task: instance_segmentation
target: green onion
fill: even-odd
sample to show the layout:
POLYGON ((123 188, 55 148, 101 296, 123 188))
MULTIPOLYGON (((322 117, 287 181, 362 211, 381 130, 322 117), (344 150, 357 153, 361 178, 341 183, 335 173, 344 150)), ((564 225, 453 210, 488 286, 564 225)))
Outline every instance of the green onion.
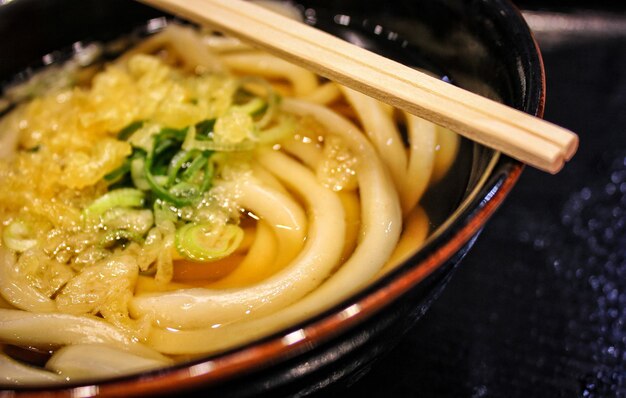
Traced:
POLYGON ((202 152, 194 150, 196 153, 200 153, 200 155, 195 157, 189 164, 184 172, 182 173, 181 178, 186 181, 191 181, 203 167, 205 167, 207 163, 210 156, 210 151, 206 151, 202 152))
POLYGON ((166 127, 161 129, 159 133, 155 137, 155 142, 158 142, 168 140, 174 143, 179 143, 183 141, 187 133, 188 128, 176 129, 166 127))
POLYGON ((33 234, 32 230, 28 224, 21 220, 16 220, 12 222, 4 229, 2 238, 5 245, 10 249, 19 252, 23 252, 31 248, 37 244, 37 240, 32 238, 33 234))
MULTIPOLYGON (((118 168, 104 176, 104 179, 109 182, 113 185, 119 185, 117 184, 126 185, 128 177, 127 175, 130 171, 133 182, 135 178, 133 176, 133 162, 144 157, 145 157, 145 150, 138 148, 133 148, 131 155, 125 159, 124 163, 118 168)), ((145 190, 149 188, 143 188, 139 185, 135 184, 139 188, 145 190)))
POLYGON ((154 150, 147 155, 144 165, 144 172, 146 180, 156 197, 163 200, 175 204, 178 208, 191 204, 197 198, 191 197, 177 196, 169 191, 164 184, 167 180, 163 181, 162 176, 154 175, 152 171, 152 166, 154 154, 154 150))
POLYGON ((121 180, 130 170, 131 159, 130 158, 126 158, 124 162, 120 167, 105 175, 104 178, 107 181, 111 182, 115 182, 121 180))
POLYGON ((267 102, 257 97, 250 101, 245 104, 233 106, 235 108, 248 114, 253 116, 257 116, 263 113, 267 108, 267 102))
MULTIPOLYGON (((136 121, 131 123, 118 133, 118 139, 129 141, 133 147, 133 152, 119 168, 106 175, 105 179, 111 182, 110 188, 130 186, 139 190, 151 193, 150 200, 160 200, 171 204, 179 208, 195 204, 210 189, 214 175, 214 164, 211 160, 214 151, 230 152, 235 151, 249 151, 259 144, 271 143, 287 136, 294 131, 293 121, 283 118, 276 121, 275 112, 280 99, 269 83, 261 79, 245 78, 239 81, 239 89, 232 100, 230 109, 218 119, 206 119, 182 129, 163 127, 149 121, 136 121), (243 86, 250 83, 261 85, 267 94, 259 96, 247 91, 243 86), (216 126, 221 138, 215 142, 216 126)), ((89 216, 98 215, 98 201, 85 213, 89 216)))
POLYGON ((142 127, 143 127, 144 121, 134 121, 136 122, 132 122, 121 130, 118 134, 117 137, 119 140, 124 141, 128 140, 132 135, 133 134, 142 127))
POLYGON ((168 175, 167 185, 171 185, 175 183, 178 177, 179 172, 186 166, 187 170, 191 164, 199 157, 200 151, 196 150, 187 151, 181 150, 172 158, 169 166, 167 175, 168 175))
POLYGON ((210 140, 212 135, 216 120, 215 118, 211 119, 207 119, 196 124, 195 126, 197 139, 202 140, 210 140))
POLYGON ((175 244, 179 254, 193 261, 211 261, 226 257, 232 253, 239 247, 244 235, 243 230, 238 226, 231 224, 222 225, 204 224, 195 224, 191 223, 183 226, 176 231, 175 240, 175 244))
POLYGON ((197 185, 187 182, 183 181, 174 185, 169 188, 169 193, 173 195, 178 198, 185 198, 192 202, 201 195, 200 189, 197 185))
POLYGON ((145 195, 143 192, 137 189, 127 188, 113 190, 108 192, 96 200, 88 207, 83 212, 83 216, 85 220, 92 220, 109 210, 116 207, 142 207, 144 203, 145 195))
POLYGON ((196 149, 206 151, 220 151, 225 152, 246 151, 251 150, 255 147, 255 143, 248 140, 237 143, 218 143, 214 141, 196 139, 197 133, 195 128, 188 128, 187 135, 182 145, 183 150, 191 150, 196 149))
MULTIPOLYGON (((205 192, 208 191, 212 184, 212 182, 214 174, 214 166, 213 162, 209 161, 208 160, 208 155, 207 157, 206 168, 204 172, 203 177, 201 188, 201 192, 205 192)), ((191 166, 188 170, 189 171, 191 170, 191 166)))
POLYGON ((134 186, 139 189, 144 191, 148 191, 151 189, 150 185, 147 180, 145 173, 145 157, 141 157, 132 160, 130 164, 130 173, 134 186))
POLYGON ((154 222, 157 226, 161 224, 166 221, 170 221, 174 223, 178 221, 178 208, 177 208, 169 203, 160 199, 154 201, 153 209, 154 217, 154 222))
POLYGON ((295 126, 296 124, 294 119, 290 117, 282 117, 277 125, 259 132, 258 139, 259 142, 265 144, 277 142, 289 137, 292 136, 295 130, 295 126))
POLYGON ((100 226, 107 230, 118 230, 122 229, 131 231, 143 236, 154 224, 154 216, 152 210, 148 209, 139 209, 120 207, 116 207, 105 212, 100 218, 100 226))
POLYGON ((131 174, 137 187, 143 189, 152 191, 157 198, 180 207, 190 205, 199 200, 204 192, 210 188, 213 176, 213 164, 208 161, 213 152, 195 149, 187 150, 181 148, 185 132, 189 130, 195 131, 195 127, 191 126, 187 129, 180 130, 170 129, 164 129, 154 137, 152 150, 146 154, 145 159, 141 159, 141 164, 131 164, 131 174), (198 182, 197 174, 204 169, 202 179, 198 182))
POLYGON ((257 118, 263 115, 256 123, 258 128, 262 128, 269 124, 274 118, 276 112, 277 106, 280 102, 280 97, 272 87, 269 82, 263 79, 252 77, 245 77, 240 80, 240 86, 242 87, 239 91, 236 95, 237 96, 253 97, 254 99, 248 101, 246 104, 233 106, 233 108, 241 107, 240 108, 249 110, 249 114, 257 118), (267 94, 264 100, 253 94, 248 93, 243 86, 249 83, 256 84, 261 86, 266 90, 267 94), (260 100, 265 104, 262 105, 257 101, 260 100))

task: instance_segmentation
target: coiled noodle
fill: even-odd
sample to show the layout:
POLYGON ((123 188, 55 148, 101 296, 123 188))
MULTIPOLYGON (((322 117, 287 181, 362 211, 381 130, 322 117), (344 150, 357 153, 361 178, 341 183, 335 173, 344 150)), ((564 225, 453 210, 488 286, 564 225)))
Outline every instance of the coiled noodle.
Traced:
POLYGON ((43 384, 102 378, 167 366, 177 358, 220 352, 271 333, 315 314, 343 300, 398 264, 427 237, 428 219, 419 202, 429 185, 448 170, 458 147, 458 138, 426 121, 399 112, 372 99, 226 37, 170 23, 165 30, 143 41, 88 79, 72 87, 48 89, 18 106, 2 120, 3 159, 0 164, 2 233, 0 249, 0 368, 4 384, 43 384), (35 350, 46 359, 40 364, 29 363, 13 352, 35 350))

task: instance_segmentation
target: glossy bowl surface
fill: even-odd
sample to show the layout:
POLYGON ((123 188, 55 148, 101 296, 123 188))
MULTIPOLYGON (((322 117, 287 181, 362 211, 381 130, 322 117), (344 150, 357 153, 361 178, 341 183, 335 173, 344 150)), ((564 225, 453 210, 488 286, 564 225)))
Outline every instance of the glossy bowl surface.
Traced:
MULTIPOLYGON (((52 389, 20 389, 7 393, 28 396, 122 396, 166 394, 180 394, 196 390, 225 397, 253 396, 263 392, 272 392, 273 396, 302 396, 324 388, 339 388, 362 376, 372 362, 391 347, 424 313, 439 293, 488 220, 513 187, 523 168, 521 163, 465 141, 464 153, 443 185, 455 187, 436 190, 424 201, 446 210, 434 217, 436 228, 424 247, 405 263, 361 292, 323 313, 289 329, 219 355, 136 376, 125 377, 90 385, 63 386, 52 389)), ((325 1, 299 1, 308 22, 400 61, 430 69, 451 79, 456 84, 484 95, 493 97, 531 114, 542 116, 544 101, 544 71, 539 50, 520 13, 508 0, 403 0, 394 2, 343 0, 325 1)), ((0 7, 0 81, 8 82, 18 73, 41 65, 48 59, 62 56, 81 42, 110 40, 146 24, 147 20, 163 17, 161 13, 129 0, 13 0, 0 7)))

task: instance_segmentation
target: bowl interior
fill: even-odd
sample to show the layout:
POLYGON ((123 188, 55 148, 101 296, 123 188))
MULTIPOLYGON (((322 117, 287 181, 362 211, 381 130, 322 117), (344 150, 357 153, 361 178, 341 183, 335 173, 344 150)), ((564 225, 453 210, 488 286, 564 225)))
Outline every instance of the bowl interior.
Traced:
MULTIPOLYGON (((354 0, 298 1, 307 22, 404 63, 425 69, 460 86, 533 114, 541 114, 543 106, 543 73, 540 58, 526 27, 514 7, 504 0, 477 0, 462 2, 454 0, 439 0, 397 1, 392 4, 382 1, 364 3, 354 0), (349 16, 348 22, 336 15, 349 16)), ((22 77, 53 59, 61 59, 76 49, 78 42, 107 41, 145 26, 147 20, 162 17, 162 13, 133 1, 121 0, 15 0, 0 7, 0 35, 16 39, 0 41, 0 54, 12 54, 0 63, 0 82, 9 82, 22 77)), ((519 168, 519 163, 486 148, 463 140, 460 153, 450 173, 428 193, 423 202, 430 215, 432 234, 425 248, 395 272, 358 295, 319 316, 318 320, 342 310, 403 275, 406 271, 420 266, 422 261, 455 236, 491 198, 488 194, 510 177, 512 169, 519 168)), ((239 349, 225 353, 222 357, 235 356, 239 349)), ((277 362, 284 353, 280 350, 273 354, 277 362)), ((216 357, 192 361, 196 365, 216 357)), ((267 341, 285 333, 279 333, 262 340, 267 341)), ((125 383, 133 377, 118 380, 125 383)), ((251 342, 244 350, 256 345, 251 342)), ((157 380, 161 374, 151 374, 157 380)))

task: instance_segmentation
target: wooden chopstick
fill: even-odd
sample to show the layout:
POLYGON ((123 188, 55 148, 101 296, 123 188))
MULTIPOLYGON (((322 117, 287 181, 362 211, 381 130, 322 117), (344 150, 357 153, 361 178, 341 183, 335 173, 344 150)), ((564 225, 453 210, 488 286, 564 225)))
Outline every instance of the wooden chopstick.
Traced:
POLYGON ((570 131, 520 111, 472 93, 342 40, 329 34, 246 1, 238 0, 139 0, 144 3, 167 11, 194 22, 207 25, 243 40, 321 75, 416 115, 448 128, 470 139, 502 152, 532 166, 551 173, 557 173, 573 155, 578 147, 578 136, 570 131))

